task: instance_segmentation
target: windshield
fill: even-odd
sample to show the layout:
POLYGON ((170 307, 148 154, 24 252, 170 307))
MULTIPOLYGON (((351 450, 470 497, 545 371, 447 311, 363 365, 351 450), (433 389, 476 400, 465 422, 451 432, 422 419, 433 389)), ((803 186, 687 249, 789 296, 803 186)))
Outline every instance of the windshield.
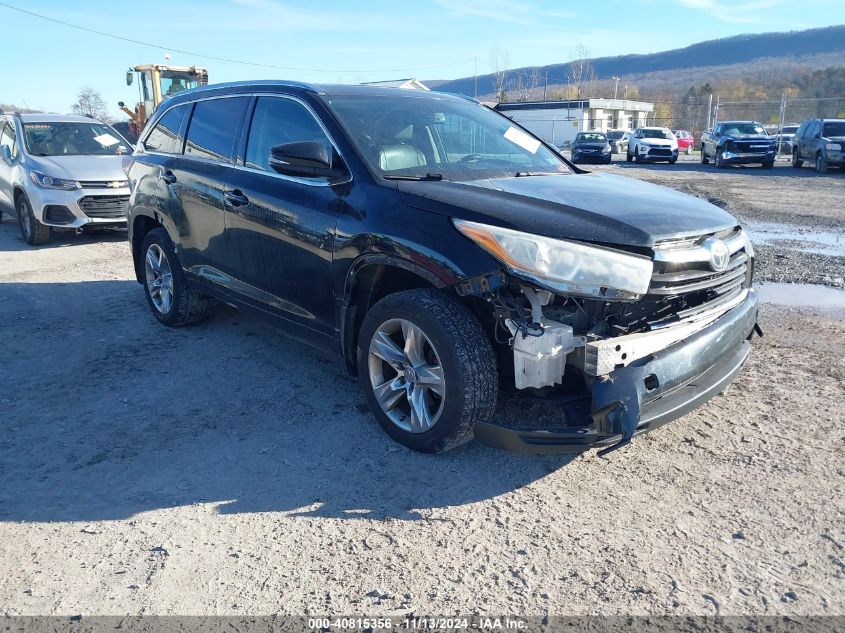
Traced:
POLYGON ((167 71, 161 71, 160 87, 162 96, 166 97, 184 90, 200 86, 199 78, 194 74, 189 72, 167 71))
POLYGON ((621 139, 624 136, 625 132, 623 131, 610 131, 612 132, 608 132, 607 137, 608 139, 615 140, 621 139))
POLYGON ((395 95, 341 95, 325 98, 360 152, 375 171, 385 177, 439 175, 448 180, 471 180, 515 175, 519 173, 570 173, 563 159, 533 136, 516 127, 509 119, 479 104, 450 96, 404 92, 397 90, 395 95))
POLYGON ((642 129, 642 138, 669 139, 675 139, 674 135, 672 134, 670 130, 654 129, 642 129))
POLYGON ((607 138, 604 134, 600 133, 578 133, 576 136, 576 142, 583 142, 587 143, 596 142, 606 142, 607 138))
POLYGON ((723 124, 723 133, 727 135, 768 135, 768 134, 760 123, 741 123, 733 122, 723 124))
POLYGON ((797 132, 798 126, 787 126, 782 129, 782 134, 794 134, 797 132))
POLYGON ((845 121, 837 121, 833 122, 825 122, 823 128, 823 137, 834 137, 845 136, 845 121))
POLYGON ((85 155, 119 155, 131 152, 130 145, 118 132, 106 124, 77 122, 40 122, 24 124, 24 134, 26 149, 31 155, 40 156, 85 155))

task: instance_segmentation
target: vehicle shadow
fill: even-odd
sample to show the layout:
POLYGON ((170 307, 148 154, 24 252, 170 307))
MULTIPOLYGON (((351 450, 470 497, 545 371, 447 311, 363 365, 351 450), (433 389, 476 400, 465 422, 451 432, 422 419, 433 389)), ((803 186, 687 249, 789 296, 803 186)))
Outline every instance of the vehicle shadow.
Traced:
POLYGON ((107 228, 91 229, 78 233, 74 230, 55 230, 51 232, 51 241, 45 245, 33 246, 26 243, 21 235, 17 217, 15 210, 1 205, 2 209, 2 218, 0 218, 0 230, 4 235, 4 239, 0 239, 0 252, 4 252, 31 249, 43 249, 60 248, 69 246, 107 242, 119 242, 127 240, 127 229, 115 228, 107 228))
POLYGON ((4 360, 0 367, 0 521, 88 521, 121 519, 150 510, 205 503, 217 505, 220 513, 279 512, 286 515, 417 520, 430 517, 437 509, 492 498, 526 486, 570 462, 573 457, 507 454, 473 443, 441 456, 413 453, 387 438, 368 411, 356 381, 346 375, 337 355, 313 350, 260 321, 225 307, 200 326, 178 329, 163 328, 148 311, 141 288, 133 281, 96 281, 73 283, 0 283, 0 345, 4 360))

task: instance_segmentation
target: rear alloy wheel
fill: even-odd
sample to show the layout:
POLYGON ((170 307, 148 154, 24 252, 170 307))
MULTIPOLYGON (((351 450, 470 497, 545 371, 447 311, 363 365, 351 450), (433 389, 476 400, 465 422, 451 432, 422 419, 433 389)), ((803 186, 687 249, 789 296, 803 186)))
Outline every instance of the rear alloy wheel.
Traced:
POLYGON ((803 160, 799 159, 799 154, 797 148, 794 148, 792 155, 792 164, 793 168, 801 168, 803 165, 803 160))
POLYGON ((828 170, 828 163, 825 157, 824 157, 820 151, 816 156, 815 165, 815 171, 820 174, 825 174, 828 170))
POLYGON ((414 450, 430 453, 444 452, 471 439, 474 422, 490 419, 495 408, 498 385, 497 368, 493 350, 478 320, 454 297, 433 289, 415 289, 388 295, 369 310, 361 327, 357 351, 359 380, 371 410, 384 430, 395 440, 414 450))
POLYGON ((35 218, 30 204, 25 195, 21 194, 16 201, 16 209, 20 228, 23 239, 29 244, 34 246, 46 244, 50 241, 51 233, 50 227, 43 224, 35 218))
POLYGON ((175 327, 197 323, 206 317, 210 306, 210 299, 190 288, 188 284, 168 234, 162 227, 149 232, 145 238, 142 246, 143 262, 143 281, 146 297, 151 310, 158 320, 166 325, 175 327))

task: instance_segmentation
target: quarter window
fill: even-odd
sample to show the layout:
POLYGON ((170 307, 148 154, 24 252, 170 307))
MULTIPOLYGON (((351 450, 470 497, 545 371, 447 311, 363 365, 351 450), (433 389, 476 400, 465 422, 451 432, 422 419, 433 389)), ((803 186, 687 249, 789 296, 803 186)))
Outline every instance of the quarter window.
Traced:
POLYGON ((231 97, 205 100, 197 102, 188 128, 185 152, 187 156, 217 160, 228 161, 232 159, 235 140, 250 97, 231 97))
POLYGON ((189 104, 184 104, 173 108, 163 115, 147 137, 144 146, 147 150, 165 153, 176 154, 181 153, 184 140, 180 134, 181 127, 185 115, 189 109, 189 104))
POLYGON ((318 142, 324 144, 332 155, 333 151, 332 144, 315 118, 308 109, 299 102, 287 98, 259 97, 252 118, 246 152, 246 166, 270 171, 269 160, 271 148, 277 145, 298 142, 318 142))

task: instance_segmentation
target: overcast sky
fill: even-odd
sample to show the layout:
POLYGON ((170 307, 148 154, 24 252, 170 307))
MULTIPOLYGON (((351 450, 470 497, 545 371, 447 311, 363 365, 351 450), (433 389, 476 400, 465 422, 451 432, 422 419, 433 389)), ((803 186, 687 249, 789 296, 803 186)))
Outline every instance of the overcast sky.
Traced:
POLYGON ((89 0, 77 3, 57 0, 10 0, 0 3, 0 22, 6 54, 0 69, 0 101, 56 112, 68 112, 80 88, 87 85, 99 90, 117 117, 116 101, 137 102, 136 90, 125 85, 125 70, 138 63, 165 62, 165 52, 170 51, 173 65, 206 65, 212 83, 245 79, 280 78, 319 82, 359 82, 415 76, 422 79, 462 77, 490 72, 491 49, 496 46, 508 51, 512 68, 569 61, 578 45, 587 47, 592 56, 655 52, 736 34, 796 30, 845 23, 845 3, 841 0, 627 0, 617 1, 557 0, 433 0, 393 1, 309 0, 89 0), (1 4, 8 4, 58 20, 164 47, 119 41, 17 12, 1 4), (280 67, 274 68, 205 59, 198 54, 280 67))

